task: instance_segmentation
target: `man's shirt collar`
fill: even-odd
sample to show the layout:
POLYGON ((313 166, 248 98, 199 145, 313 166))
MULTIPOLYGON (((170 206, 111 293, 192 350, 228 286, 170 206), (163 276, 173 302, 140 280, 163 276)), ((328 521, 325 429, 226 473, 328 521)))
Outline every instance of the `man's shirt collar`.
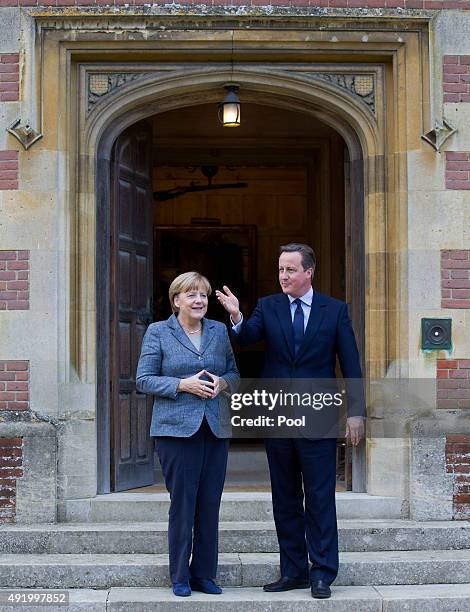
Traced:
MULTIPOLYGON (((312 304, 314 293, 313 287, 310 287, 310 288, 304 295, 299 298, 303 303, 309 306, 313 305, 312 304)), ((292 297, 291 295, 287 294, 290 304, 292 304, 292 303, 296 298, 292 297)))

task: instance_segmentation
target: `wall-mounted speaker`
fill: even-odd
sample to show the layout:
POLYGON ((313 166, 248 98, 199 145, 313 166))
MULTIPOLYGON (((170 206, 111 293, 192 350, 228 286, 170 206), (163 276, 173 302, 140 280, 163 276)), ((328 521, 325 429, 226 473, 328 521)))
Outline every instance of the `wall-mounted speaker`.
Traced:
POLYGON ((428 318, 421 318, 421 325, 422 336, 421 341, 421 348, 424 350, 448 350, 452 348, 452 341, 451 324, 452 320, 449 318, 444 319, 428 318))

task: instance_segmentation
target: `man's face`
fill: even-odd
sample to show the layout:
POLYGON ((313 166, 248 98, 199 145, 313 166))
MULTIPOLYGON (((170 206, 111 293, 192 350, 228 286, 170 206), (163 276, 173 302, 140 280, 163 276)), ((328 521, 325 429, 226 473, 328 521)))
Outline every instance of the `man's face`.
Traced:
POLYGON ((290 295, 295 298, 303 296, 311 287, 313 274, 313 268, 304 269, 302 265, 302 255, 298 252, 283 252, 279 258, 279 281, 283 292, 290 295))

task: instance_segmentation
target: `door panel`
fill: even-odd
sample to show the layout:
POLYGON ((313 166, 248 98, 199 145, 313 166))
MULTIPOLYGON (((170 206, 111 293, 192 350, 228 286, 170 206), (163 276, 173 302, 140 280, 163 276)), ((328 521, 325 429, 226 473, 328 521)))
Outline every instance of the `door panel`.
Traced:
POLYGON ((112 455, 112 488, 116 491, 153 484, 153 442, 149 435, 152 406, 152 398, 136 392, 135 375, 142 340, 147 324, 152 318, 151 310, 153 286, 152 208, 153 204, 151 177, 152 162, 151 158, 152 142, 150 126, 143 122, 126 130, 116 141, 113 154, 113 222, 111 235, 112 267, 111 373, 112 455))
POLYGON ((147 304, 148 296, 144 289, 146 286, 146 276, 148 273, 148 257, 137 252, 136 256, 135 267, 136 290, 135 292, 135 305, 137 309, 145 309, 147 304))
POLYGON ((127 236, 131 238, 132 234, 132 222, 131 222, 133 186, 129 181, 120 178, 119 181, 118 191, 119 197, 119 232, 121 236, 127 236))
POLYGON ((120 394, 119 399, 120 434, 120 454, 119 459, 122 461, 128 461, 131 457, 131 430, 130 407, 130 401, 129 394, 120 394))
POLYGON ((119 324, 119 346, 120 368, 119 375, 120 379, 129 380, 132 374, 131 365, 131 323, 121 321, 119 324))
POLYGON ((119 254, 119 279, 120 295, 121 307, 124 305, 131 309, 131 253, 120 249, 119 254))

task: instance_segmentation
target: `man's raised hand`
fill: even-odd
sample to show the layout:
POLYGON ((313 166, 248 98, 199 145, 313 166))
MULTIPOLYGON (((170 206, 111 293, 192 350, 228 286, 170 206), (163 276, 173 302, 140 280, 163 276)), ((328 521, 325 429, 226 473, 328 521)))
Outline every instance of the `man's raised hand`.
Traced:
POLYGON ((236 296, 232 293, 228 287, 224 285, 223 288, 223 292, 217 289, 215 293, 218 300, 230 315, 234 324, 239 323, 242 317, 239 308, 239 301, 236 296))

